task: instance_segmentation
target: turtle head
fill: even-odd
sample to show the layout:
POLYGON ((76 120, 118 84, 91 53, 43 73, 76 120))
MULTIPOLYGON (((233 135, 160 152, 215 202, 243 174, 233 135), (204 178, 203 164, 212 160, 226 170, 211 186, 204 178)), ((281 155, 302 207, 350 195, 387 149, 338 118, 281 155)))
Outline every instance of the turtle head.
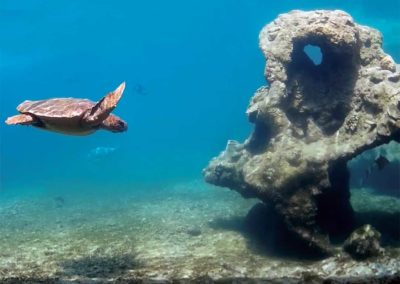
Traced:
POLYGON ((127 131, 128 127, 127 123, 118 117, 112 114, 111 113, 101 124, 101 128, 112 132, 122 132, 127 131))

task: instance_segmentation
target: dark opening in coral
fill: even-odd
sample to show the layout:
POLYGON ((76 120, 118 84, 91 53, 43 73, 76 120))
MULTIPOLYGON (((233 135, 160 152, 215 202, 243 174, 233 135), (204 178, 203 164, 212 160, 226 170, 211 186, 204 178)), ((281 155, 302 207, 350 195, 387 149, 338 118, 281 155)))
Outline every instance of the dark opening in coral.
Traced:
POLYGON ((271 133, 270 128, 268 125, 261 123, 257 123, 253 132, 246 144, 246 146, 247 150, 253 154, 257 154, 263 152, 267 146, 271 137, 271 133))
POLYGON ((322 56, 321 47, 309 44, 304 47, 304 51, 309 58, 313 61, 314 65, 320 65, 323 59, 323 54, 322 56))
POLYGON ((288 97, 282 102, 282 107, 286 109, 289 120, 307 135, 309 120, 312 120, 321 130, 326 135, 333 135, 343 124, 345 118, 350 108, 350 98, 352 94, 357 76, 357 71, 359 67, 359 49, 356 47, 346 47, 339 49, 323 37, 311 36, 309 38, 305 38, 294 40, 292 55, 292 59, 287 66, 287 87, 288 97), (314 64, 320 62, 316 59, 321 59, 320 64, 314 64), (315 58, 319 54, 321 58, 315 58))
POLYGON ((339 160, 329 165, 329 180, 330 186, 324 189, 324 194, 317 197, 317 213, 316 220, 322 230, 330 235, 331 242, 340 242, 344 240, 354 227, 353 211, 350 202, 349 179, 349 172, 346 166, 346 160, 339 160))

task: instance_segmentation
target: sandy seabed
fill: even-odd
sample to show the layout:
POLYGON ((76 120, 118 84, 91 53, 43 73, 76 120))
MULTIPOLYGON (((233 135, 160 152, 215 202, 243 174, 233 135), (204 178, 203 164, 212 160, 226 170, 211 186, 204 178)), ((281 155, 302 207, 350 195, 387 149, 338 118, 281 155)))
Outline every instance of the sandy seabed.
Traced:
MULTIPOLYGON (((247 233, 244 223, 246 214, 258 200, 244 199, 234 192, 207 185, 200 180, 163 187, 156 190, 136 188, 123 193, 110 191, 108 195, 91 193, 54 195, 21 196, 0 200, 0 283, 28 282, 33 283, 169 283, 285 283, 314 282, 341 283, 347 281, 364 284, 366 280, 388 283, 399 280, 400 268, 400 248, 387 246, 385 255, 377 259, 361 262, 354 261, 344 254, 321 260, 304 260, 278 257, 270 254, 247 233)), ((376 196, 365 190, 353 191, 352 204, 356 211, 366 213, 384 209, 386 213, 396 217, 400 215, 400 201, 395 197, 376 196)), ((393 230, 400 230, 400 218, 398 227, 393 230)))

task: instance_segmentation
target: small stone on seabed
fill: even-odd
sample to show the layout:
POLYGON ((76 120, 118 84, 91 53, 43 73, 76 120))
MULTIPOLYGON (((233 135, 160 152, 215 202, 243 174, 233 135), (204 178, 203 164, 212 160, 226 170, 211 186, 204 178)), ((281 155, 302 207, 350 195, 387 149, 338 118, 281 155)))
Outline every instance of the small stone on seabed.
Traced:
POLYGON ((343 247, 345 251, 349 253, 354 259, 361 260, 365 259, 370 257, 377 256, 383 253, 383 250, 380 245, 380 240, 381 234, 375 229, 371 225, 367 224, 355 230, 345 242, 343 247))

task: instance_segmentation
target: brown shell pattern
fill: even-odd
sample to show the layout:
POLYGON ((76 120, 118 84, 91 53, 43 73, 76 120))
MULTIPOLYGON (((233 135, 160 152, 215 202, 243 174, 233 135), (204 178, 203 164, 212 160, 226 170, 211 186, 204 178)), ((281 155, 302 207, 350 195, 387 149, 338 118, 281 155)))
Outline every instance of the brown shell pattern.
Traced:
POLYGON ((36 101, 25 101, 18 106, 17 109, 20 113, 30 113, 38 117, 59 118, 69 118, 78 117, 82 115, 85 111, 93 107, 95 103, 91 101, 86 99, 64 98, 55 98, 53 99, 42 100, 36 101))

